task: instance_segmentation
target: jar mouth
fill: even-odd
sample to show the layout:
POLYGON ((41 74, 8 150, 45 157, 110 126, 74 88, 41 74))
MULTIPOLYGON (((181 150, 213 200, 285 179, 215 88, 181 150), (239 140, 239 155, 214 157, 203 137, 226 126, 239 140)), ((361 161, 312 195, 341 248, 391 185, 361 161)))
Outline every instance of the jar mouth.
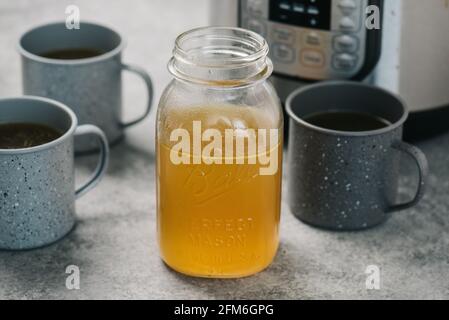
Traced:
POLYGON ((246 29, 229 27, 202 27, 185 32, 178 36, 175 42, 174 56, 180 58, 197 65, 212 67, 229 66, 229 64, 238 64, 254 62, 267 55, 269 48, 265 39, 256 33, 246 29))
POLYGON ((216 82, 221 86, 230 85, 234 86, 267 78, 272 73, 272 63, 268 57, 269 47, 265 39, 256 33, 245 29, 229 27, 203 27, 187 31, 176 38, 172 59, 169 64, 169 70, 176 77, 185 81, 210 84, 216 82))

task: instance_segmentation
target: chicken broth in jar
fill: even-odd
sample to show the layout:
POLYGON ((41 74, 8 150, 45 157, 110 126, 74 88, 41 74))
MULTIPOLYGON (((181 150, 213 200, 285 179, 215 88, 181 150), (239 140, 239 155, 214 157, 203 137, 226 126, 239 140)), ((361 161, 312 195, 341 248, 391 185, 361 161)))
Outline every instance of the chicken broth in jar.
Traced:
POLYGON ((277 251, 281 198, 283 128, 282 109, 278 98, 270 83, 266 81, 272 70, 272 64, 267 56, 268 46, 263 38, 251 31, 229 28, 201 28, 185 33, 178 38, 169 69, 175 77, 161 98, 157 122, 157 199, 158 237, 162 259, 174 270, 191 276, 225 278, 243 277, 254 274, 266 268, 272 261, 277 251))

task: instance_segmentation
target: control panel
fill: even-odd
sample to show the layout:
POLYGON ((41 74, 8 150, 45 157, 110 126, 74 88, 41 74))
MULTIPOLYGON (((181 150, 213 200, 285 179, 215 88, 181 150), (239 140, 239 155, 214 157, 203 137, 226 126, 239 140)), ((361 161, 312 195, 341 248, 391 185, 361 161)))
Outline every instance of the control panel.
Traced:
POLYGON ((367 30, 364 26, 365 9, 368 4, 368 0, 240 0, 240 26, 259 33, 268 41, 270 48, 270 56, 273 61, 276 74, 311 80, 338 79, 349 79, 357 75, 365 64, 366 52, 367 30))

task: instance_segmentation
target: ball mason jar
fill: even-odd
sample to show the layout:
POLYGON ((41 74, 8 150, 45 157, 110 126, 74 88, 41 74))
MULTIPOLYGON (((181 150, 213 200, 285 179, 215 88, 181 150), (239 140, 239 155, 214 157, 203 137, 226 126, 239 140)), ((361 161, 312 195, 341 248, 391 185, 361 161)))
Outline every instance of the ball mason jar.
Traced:
POLYGON ((280 100, 268 79, 272 72, 272 62, 267 56, 269 48, 267 42, 256 33, 238 28, 209 27, 191 30, 180 35, 176 40, 172 58, 169 63, 169 70, 174 77, 161 97, 157 119, 157 210, 158 238, 161 256, 165 263, 173 269, 184 274, 201 277, 230 278, 242 277, 254 274, 266 268, 272 261, 277 251, 281 198, 283 127, 283 118, 280 100))

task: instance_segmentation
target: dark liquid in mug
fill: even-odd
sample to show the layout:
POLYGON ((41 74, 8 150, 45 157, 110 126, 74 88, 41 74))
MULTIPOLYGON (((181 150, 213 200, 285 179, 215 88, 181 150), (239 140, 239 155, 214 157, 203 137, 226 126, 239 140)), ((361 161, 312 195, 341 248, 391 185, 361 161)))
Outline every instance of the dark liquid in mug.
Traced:
POLYGON ((346 112, 324 112, 310 115, 303 118, 307 123, 323 128, 337 131, 358 132, 378 130, 385 128, 391 125, 391 123, 385 119, 364 113, 346 112))
POLYGON ((62 133, 57 130, 45 125, 29 123, 12 123, 8 124, 0 124, 0 149, 18 149, 29 148, 45 144, 57 139, 62 136, 62 133))
POLYGON ((104 52, 96 49, 88 48, 69 48, 67 49, 62 49, 54 50, 43 53, 39 55, 46 58, 54 59, 69 60, 79 59, 83 59, 95 57, 103 54, 104 52))

